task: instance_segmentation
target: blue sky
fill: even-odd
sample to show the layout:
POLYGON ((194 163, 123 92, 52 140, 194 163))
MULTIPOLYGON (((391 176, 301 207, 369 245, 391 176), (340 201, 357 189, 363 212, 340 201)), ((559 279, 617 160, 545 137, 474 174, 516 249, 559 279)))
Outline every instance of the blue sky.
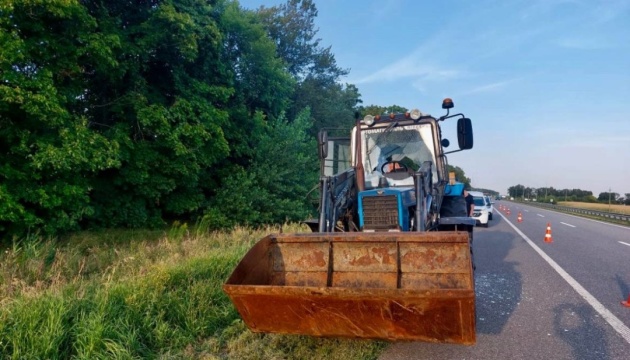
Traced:
MULTIPOLYGON (((339 66, 351 70, 343 82, 355 84, 359 88, 364 105, 398 105, 437 115, 442 115, 441 100, 445 97, 453 98, 456 112, 462 112, 473 120, 475 143, 473 150, 449 154, 449 164, 462 167, 474 186, 506 193, 508 187, 518 184, 533 187, 577 188, 592 191, 595 196, 610 189, 621 194, 630 193, 630 0, 478 0, 474 1, 370 0, 314 0, 319 13, 316 23, 322 46, 331 46, 339 66)), ((254 9, 261 5, 272 6, 286 1, 241 0, 241 7, 254 9)))

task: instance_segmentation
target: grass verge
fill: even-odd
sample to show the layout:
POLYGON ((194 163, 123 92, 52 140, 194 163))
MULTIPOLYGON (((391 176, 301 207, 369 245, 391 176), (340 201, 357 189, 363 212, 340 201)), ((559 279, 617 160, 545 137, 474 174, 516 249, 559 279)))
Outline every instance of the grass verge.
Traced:
MULTIPOLYGON (((241 228, 228 233, 208 233, 199 227, 189 229, 186 224, 177 224, 167 232, 118 230, 83 233, 61 240, 28 239, 2 250, 0 260, 0 357, 10 359, 255 359, 375 359, 386 343, 374 341, 330 339, 250 333, 220 287, 245 252, 259 239, 270 232, 279 232, 278 227, 257 231, 241 228)), ((292 224, 284 232, 306 231, 292 224)))

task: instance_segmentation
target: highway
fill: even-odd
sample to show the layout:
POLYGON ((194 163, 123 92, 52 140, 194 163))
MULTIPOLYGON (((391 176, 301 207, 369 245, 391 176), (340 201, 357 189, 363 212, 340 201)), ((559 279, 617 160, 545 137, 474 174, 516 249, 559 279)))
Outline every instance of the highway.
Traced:
POLYGON ((475 279, 477 316, 477 343, 473 346, 412 342, 391 344, 381 356, 379 360, 435 359, 630 359, 630 307, 624 307, 620 302, 627 301, 630 294, 630 228, 596 221, 507 201, 495 201, 494 218, 487 228, 477 227, 474 232, 475 279), (551 226, 552 243, 544 242, 545 232, 548 222, 551 226), (499 210, 500 205, 508 206, 511 214, 499 210), (522 222, 516 221, 519 211, 522 215, 522 222))

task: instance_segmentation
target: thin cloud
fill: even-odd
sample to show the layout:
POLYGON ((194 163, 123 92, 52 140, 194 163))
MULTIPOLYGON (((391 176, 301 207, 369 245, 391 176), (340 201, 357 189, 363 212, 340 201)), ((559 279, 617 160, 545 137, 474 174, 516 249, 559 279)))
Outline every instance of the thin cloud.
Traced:
POLYGON ((353 83, 358 84, 365 84, 377 82, 389 82, 401 79, 411 79, 429 81, 440 81, 453 79, 461 76, 461 71, 455 69, 439 67, 434 65, 423 63, 419 56, 415 55, 411 55, 384 67, 370 75, 358 79, 353 83))
POLYGON ((411 86, 415 89, 425 94, 428 90, 428 85, 434 83, 443 83, 449 80, 453 80, 458 79, 464 77, 464 73, 460 71, 455 70, 441 69, 443 70, 436 69, 417 77, 412 81, 411 86))
MULTIPOLYGON (((457 45, 454 41, 457 37, 458 28, 453 26, 453 24, 445 24, 439 31, 424 39, 423 43, 417 45, 408 55, 393 62, 385 65, 368 75, 356 79, 350 82, 359 85, 380 82, 390 82, 405 79, 410 82, 427 81, 442 81, 454 79, 462 75, 462 71, 455 66, 445 65, 451 63, 449 60, 450 53, 447 49, 457 45), (434 65, 437 63, 441 65, 434 65)), ((398 0, 392 0, 388 3, 392 6, 392 4, 398 4, 398 0)))
POLYGON ((514 79, 510 80, 502 81, 488 84, 476 87, 462 94, 467 95, 482 93, 492 92, 504 89, 506 86, 517 81, 519 79, 514 79))
POLYGON ((371 20, 385 20, 389 18, 390 14, 397 12, 401 10, 403 6, 403 0, 382 0, 372 4, 370 12, 372 13, 371 20))
POLYGON ((558 7, 565 6, 580 6, 583 2, 576 0, 536 0, 532 1, 530 0, 525 8, 521 9, 521 19, 525 21, 532 19, 536 19, 542 16, 550 16, 556 11, 558 7))

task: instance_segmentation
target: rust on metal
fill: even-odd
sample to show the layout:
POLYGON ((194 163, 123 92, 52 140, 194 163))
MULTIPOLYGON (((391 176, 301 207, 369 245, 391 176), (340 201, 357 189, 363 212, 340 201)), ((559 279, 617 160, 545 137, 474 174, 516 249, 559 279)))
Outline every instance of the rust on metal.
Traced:
POLYGON ((467 232, 432 232, 428 233, 375 233, 289 234, 271 235, 261 240, 246 254, 223 287, 245 322, 252 331, 323 336, 333 336, 395 340, 413 340, 467 344, 475 344, 475 309, 474 286, 467 232))

